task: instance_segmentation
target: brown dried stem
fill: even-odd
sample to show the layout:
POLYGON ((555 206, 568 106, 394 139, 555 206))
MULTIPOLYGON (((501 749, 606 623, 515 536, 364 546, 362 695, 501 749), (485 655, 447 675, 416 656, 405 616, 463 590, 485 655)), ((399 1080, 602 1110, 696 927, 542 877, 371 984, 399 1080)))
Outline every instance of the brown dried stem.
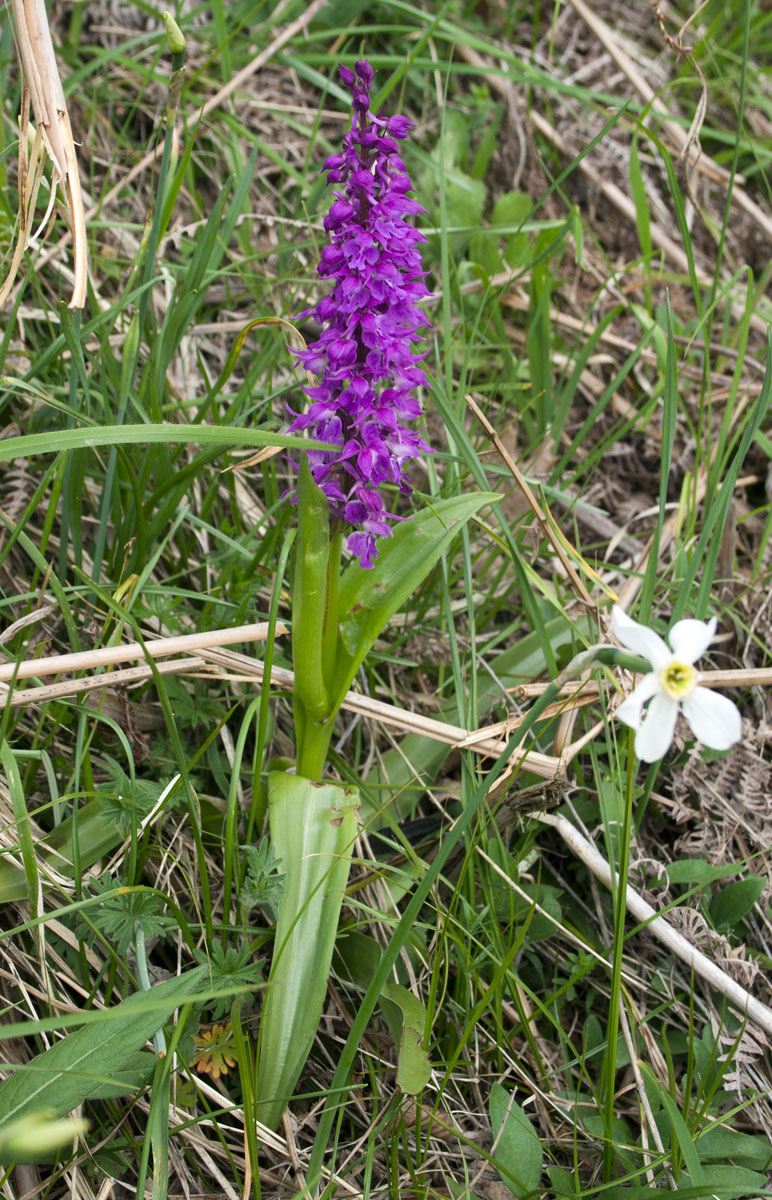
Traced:
POLYGON ((70 219, 73 243, 74 277, 70 307, 78 309, 85 306, 88 274, 88 260, 85 215, 72 130, 51 36, 44 0, 11 0, 14 31, 23 84, 20 124, 18 196, 19 210, 19 233, 8 276, 0 288, 0 303, 4 302, 10 292, 24 252, 33 237, 32 228, 36 200, 42 177, 41 144, 51 161, 53 169, 50 209, 53 204, 57 184, 61 186, 70 219), (32 154, 28 159, 29 107, 34 115, 35 127, 32 154))

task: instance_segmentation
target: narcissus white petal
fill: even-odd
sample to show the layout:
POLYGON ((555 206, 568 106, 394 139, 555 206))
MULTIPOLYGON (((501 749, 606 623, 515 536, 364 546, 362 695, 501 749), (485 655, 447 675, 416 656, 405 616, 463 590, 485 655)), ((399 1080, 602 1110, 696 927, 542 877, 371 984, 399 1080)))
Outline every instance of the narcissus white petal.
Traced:
POLYGON ((696 738, 707 747, 717 750, 726 750, 739 741, 742 735, 741 715, 735 704, 728 698, 705 687, 697 687, 682 703, 682 710, 696 738))
POLYGON ((642 720, 642 712, 644 704, 656 694, 661 688, 658 675, 652 672, 643 677, 633 691, 619 706, 616 711, 617 718, 625 724, 635 729, 640 727, 642 720))
POLYGON ((634 621, 618 606, 614 606, 612 612, 611 631, 621 644, 630 650, 645 657, 657 671, 661 669, 672 659, 673 654, 664 641, 651 629, 634 621))
POLYGON ((717 621, 715 617, 711 621, 705 622, 694 619, 684 619, 677 622, 670 631, 668 635, 668 640, 673 652, 673 657, 686 664, 692 664, 705 653, 714 638, 717 626, 717 621))
POLYGON ((635 752, 643 762, 650 763, 657 761, 663 757, 669 748, 673 738, 679 707, 678 703, 663 692, 658 692, 654 697, 648 709, 646 717, 635 737, 635 752))
POLYGON ((714 618, 707 622, 683 618, 675 624, 668 635, 671 650, 654 631, 631 620, 618 605, 612 611, 611 631, 625 647, 647 658, 653 667, 616 711, 617 717, 624 723, 636 729, 635 748, 637 756, 644 762, 654 762, 663 757, 671 744, 679 711, 683 712, 696 738, 710 749, 727 750, 742 737, 741 713, 730 699, 697 684, 699 676, 693 665, 709 646, 715 635, 718 621, 714 618), (649 706, 644 718, 643 709, 649 700, 649 706))

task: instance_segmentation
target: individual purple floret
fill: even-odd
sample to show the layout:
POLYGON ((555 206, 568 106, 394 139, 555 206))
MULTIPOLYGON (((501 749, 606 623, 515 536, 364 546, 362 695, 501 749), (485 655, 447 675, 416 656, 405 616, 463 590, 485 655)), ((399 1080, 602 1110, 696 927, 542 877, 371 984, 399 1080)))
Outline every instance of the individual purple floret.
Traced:
POLYGON ((340 76, 353 98, 354 117, 341 153, 328 157, 324 164, 329 182, 341 185, 323 225, 330 236, 318 267, 319 276, 332 282, 331 290, 305 316, 314 317, 323 327, 319 338, 298 354, 299 362, 320 381, 304 391, 311 401, 308 411, 295 417, 289 431, 309 430, 314 438, 338 445, 337 451, 307 453, 312 475, 328 499, 333 520, 355 528, 346 541, 364 568, 373 566, 377 554, 376 537, 391 536, 389 522, 400 518, 386 510, 378 485, 388 481, 408 493, 411 489, 404 471, 405 463, 430 449, 409 423, 422 415, 415 388, 427 380, 413 343, 427 322, 417 304, 427 293, 418 243, 427 240, 408 220, 425 209, 407 195, 413 188, 397 143, 408 135, 413 123, 403 116, 374 116, 369 107, 374 71, 366 61, 358 61, 354 70, 341 65, 340 76))

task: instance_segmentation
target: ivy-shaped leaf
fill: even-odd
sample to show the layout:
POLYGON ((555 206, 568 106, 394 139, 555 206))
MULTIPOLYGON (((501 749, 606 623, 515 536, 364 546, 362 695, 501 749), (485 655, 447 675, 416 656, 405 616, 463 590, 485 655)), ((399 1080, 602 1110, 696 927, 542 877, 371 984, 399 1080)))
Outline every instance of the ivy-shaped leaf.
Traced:
POLYGON ((407 989, 397 983, 389 983, 381 992, 383 1009, 393 1035, 398 1042, 398 1057, 397 1084, 405 1094, 418 1095, 430 1080, 432 1070, 428 1055, 423 1046, 423 1040, 426 1023, 426 1011, 422 1002, 407 989))

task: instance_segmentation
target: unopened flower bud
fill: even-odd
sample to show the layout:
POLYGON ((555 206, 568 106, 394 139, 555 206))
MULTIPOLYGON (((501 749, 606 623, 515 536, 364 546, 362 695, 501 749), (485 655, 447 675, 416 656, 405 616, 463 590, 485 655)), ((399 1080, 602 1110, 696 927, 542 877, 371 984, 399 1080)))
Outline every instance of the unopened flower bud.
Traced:
POLYGON ((180 56, 184 55, 186 47, 186 40, 179 26, 171 14, 168 10, 163 10, 162 17, 166 28, 167 40, 171 56, 180 56))
POLYGON ((53 1118, 49 1112, 44 1110, 18 1118, 0 1129, 0 1161, 7 1163, 38 1162, 47 1158, 58 1150, 70 1144, 88 1129, 88 1121, 82 1118, 53 1118))

